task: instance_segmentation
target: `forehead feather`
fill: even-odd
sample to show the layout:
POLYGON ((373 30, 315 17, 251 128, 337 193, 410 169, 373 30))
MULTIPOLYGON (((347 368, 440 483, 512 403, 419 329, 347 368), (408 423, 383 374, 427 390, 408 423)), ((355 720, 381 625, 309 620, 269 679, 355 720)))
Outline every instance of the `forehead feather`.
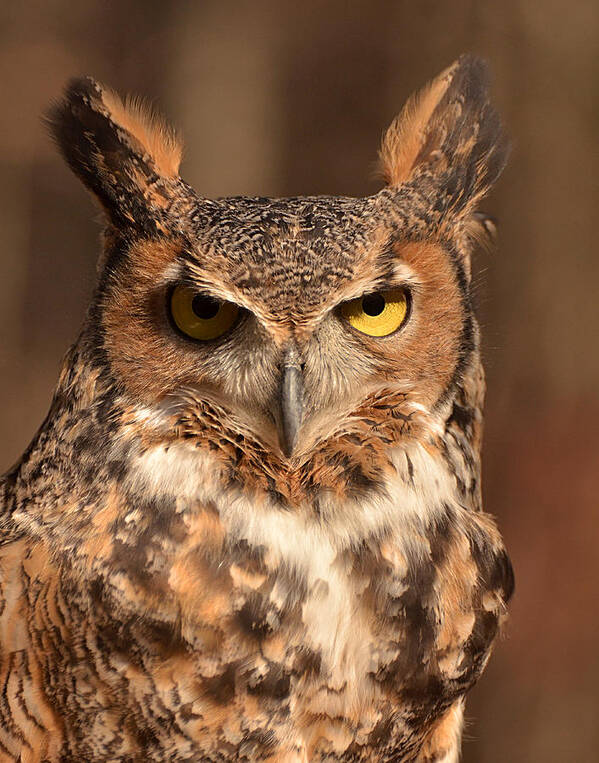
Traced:
POLYGON ((194 218, 193 249, 185 255, 192 272, 207 283, 207 277, 213 277, 233 290, 266 305, 273 311, 308 312, 330 300, 352 283, 368 282, 380 275, 380 265, 377 260, 389 242, 390 226, 373 198, 313 197, 278 199, 237 197, 203 202, 194 218))

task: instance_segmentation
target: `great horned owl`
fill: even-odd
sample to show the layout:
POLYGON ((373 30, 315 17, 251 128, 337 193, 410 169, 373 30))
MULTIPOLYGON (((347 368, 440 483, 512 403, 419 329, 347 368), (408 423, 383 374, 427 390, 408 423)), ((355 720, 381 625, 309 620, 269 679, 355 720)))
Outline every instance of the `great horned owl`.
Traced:
POLYGON ((461 58, 407 105, 385 134, 380 156, 386 186, 370 198, 200 198, 178 175, 181 148, 173 130, 133 101, 126 101, 90 79, 73 80, 47 120, 68 164, 100 201, 107 221, 96 289, 80 337, 67 356, 48 417, 18 465, 1 482, 0 759, 15 761, 457 761, 464 697, 485 666, 513 586, 510 563, 492 519, 481 511, 479 454, 484 383, 470 289, 470 251, 486 224, 474 209, 503 167, 508 149, 497 114, 488 102, 485 66, 473 57, 461 58))

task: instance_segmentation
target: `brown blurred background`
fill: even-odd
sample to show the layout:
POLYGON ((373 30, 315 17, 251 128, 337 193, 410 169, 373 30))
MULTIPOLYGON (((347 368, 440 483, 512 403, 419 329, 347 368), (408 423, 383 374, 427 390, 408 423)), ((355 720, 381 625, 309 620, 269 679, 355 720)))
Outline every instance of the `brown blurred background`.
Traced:
POLYGON ((5 0, 0 5, 0 390, 0 472, 12 464, 33 435, 47 409, 63 353, 75 337, 92 289, 100 225, 91 200, 59 159, 38 118, 69 76, 88 72, 121 91, 147 94, 180 126, 187 143, 182 175, 204 195, 325 193, 363 195, 378 189, 371 172, 382 130, 410 94, 466 50, 481 54, 492 63, 495 97, 515 143, 510 165, 484 208, 500 220, 498 252, 479 255, 477 282, 489 383, 484 463, 486 508, 498 518, 513 558, 518 582, 510 626, 483 679, 469 699, 465 763, 599 761, 599 611, 597 595, 599 423, 598 283, 597 221, 599 197, 599 3, 595 0, 455 0, 443 2, 390 0, 270 2, 49 0, 43 3, 5 0))

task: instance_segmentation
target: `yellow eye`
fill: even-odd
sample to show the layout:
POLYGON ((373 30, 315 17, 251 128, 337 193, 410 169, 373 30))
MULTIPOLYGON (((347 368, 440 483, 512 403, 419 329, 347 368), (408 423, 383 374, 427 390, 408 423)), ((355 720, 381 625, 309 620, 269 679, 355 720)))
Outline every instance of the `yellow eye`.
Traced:
POLYGON ((240 310, 235 304, 219 300, 205 294, 200 293, 186 286, 180 285, 173 290, 170 300, 170 309, 173 321, 179 330, 191 338, 204 341, 218 338, 233 326, 240 310))
POLYGON ((341 313, 351 326, 361 332, 371 336, 381 337, 389 335, 401 327, 405 321, 408 313, 408 295, 405 289, 395 289, 390 291, 372 293, 347 302, 341 305, 341 313))

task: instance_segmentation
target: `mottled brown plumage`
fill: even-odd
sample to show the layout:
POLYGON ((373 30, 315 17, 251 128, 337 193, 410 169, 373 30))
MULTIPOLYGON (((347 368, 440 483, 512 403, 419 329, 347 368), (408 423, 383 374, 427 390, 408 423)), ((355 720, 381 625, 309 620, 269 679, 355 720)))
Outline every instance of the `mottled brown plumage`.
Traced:
POLYGON ((474 239, 487 228, 474 209, 505 163, 507 148, 498 118, 488 100, 484 65, 464 56, 405 109, 387 132, 380 156, 388 186, 370 198, 202 199, 177 176, 181 150, 172 130, 89 79, 73 81, 47 120, 67 162, 105 207, 107 225, 97 287, 80 337, 67 356, 48 417, 18 465, 0 481, 0 761, 457 761, 465 695, 484 670, 513 586, 510 564, 494 522, 481 510, 480 451, 484 381, 470 291, 470 256, 474 239), (216 340, 191 340, 173 321, 172 296, 182 283, 218 311, 226 301, 240 307, 234 325, 216 340), (343 317, 345 302, 394 289, 405 296, 407 312, 399 329, 382 337, 361 333, 343 317))

